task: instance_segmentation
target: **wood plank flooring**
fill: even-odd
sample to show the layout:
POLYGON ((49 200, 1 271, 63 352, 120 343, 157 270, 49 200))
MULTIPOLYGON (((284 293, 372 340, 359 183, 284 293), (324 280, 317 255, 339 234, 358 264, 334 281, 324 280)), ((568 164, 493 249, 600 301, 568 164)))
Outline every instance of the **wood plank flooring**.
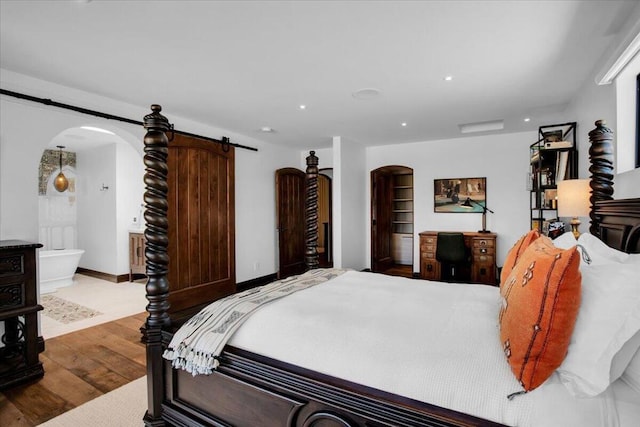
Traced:
POLYGON ((39 355, 44 366, 45 376, 41 379, 0 392, 0 427, 30 427, 35 426, 145 375, 146 371, 145 347, 140 341, 140 329, 146 318, 146 313, 138 314, 49 339, 45 341, 45 351, 39 355))

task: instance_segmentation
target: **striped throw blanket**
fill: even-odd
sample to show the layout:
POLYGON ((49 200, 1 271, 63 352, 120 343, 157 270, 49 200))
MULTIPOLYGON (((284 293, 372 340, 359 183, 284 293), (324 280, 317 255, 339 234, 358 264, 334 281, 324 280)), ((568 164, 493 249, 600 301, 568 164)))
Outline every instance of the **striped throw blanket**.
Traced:
POLYGON ((228 340, 242 323, 256 310, 268 303, 293 293, 327 281, 347 271, 342 269, 315 269, 298 276, 294 276, 260 287, 241 292, 213 302, 193 317, 175 333, 169 346, 164 352, 163 357, 172 362, 173 368, 181 368, 194 375, 212 373, 219 365, 218 358, 228 340))

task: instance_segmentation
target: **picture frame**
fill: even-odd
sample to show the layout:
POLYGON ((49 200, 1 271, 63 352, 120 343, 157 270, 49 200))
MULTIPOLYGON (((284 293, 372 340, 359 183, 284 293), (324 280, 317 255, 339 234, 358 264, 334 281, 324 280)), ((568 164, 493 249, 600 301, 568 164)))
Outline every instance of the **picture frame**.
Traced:
POLYGON ((482 213, 486 205, 486 177, 474 177, 470 178, 456 178, 434 179, 434 212, 439 213, 482 213))

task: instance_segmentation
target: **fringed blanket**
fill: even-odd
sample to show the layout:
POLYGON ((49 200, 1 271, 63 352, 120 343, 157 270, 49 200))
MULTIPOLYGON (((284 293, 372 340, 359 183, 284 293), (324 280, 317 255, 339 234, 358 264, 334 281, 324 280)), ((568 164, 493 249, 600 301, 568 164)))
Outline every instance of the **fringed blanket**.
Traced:
POLYGON ((240 325, 255 311, 266 304, 293 293, 327 281, 338 276, 348 270, 338 269, 316 269, 298 276, 291 277, 239 293, 231 295, 223 299, 215 301, 195 315, 175 333, 169 346, 162 356, 171 361, 174 368, 181 368, 194 375, 201 374, 211 374, 219 365, 218 358, 226 343, 240 325))

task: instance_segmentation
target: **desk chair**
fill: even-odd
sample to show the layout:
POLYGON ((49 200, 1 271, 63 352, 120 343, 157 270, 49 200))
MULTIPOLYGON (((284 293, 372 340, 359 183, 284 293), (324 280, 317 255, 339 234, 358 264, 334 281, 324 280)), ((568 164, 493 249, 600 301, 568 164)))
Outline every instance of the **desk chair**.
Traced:
POLYGON ((441 280, 449 282, 465 282, 470 279, 464 274, 468 269, 470 260, 469 251, 465 244, 463 233, 457 232, 439 232, 437 235, 436 260, 441 263, 441 280))

